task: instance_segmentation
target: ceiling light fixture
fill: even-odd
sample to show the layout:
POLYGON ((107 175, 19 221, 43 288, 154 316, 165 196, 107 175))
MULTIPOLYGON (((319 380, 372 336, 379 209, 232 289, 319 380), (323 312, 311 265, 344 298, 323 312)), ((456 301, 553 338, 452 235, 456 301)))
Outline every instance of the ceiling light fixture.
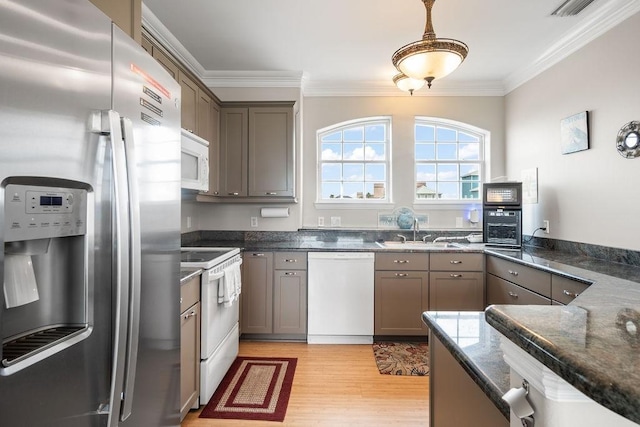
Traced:
POLYGON ((425 80, 419 79, 415 79, 408 77, 402 73, 398 73, 393 77, 393 81, 400 90, 407 91, 412 95, 414 90, 418 90, 425 85, 425 80))
MULTIPOLYGON (((431 10, 436 0, 422 0, 426 10, 426 24, 422 40, 417 41, 406 45, 397 50, 392 57, 393 64, 401 73, 410 78, 420 80, 425 80, 430 88, 432 81, 446 76, 456 69, 468 55, 468 46, 464 43, 455 39, 436 38, 432 23, 431 10)), ((394 76, 394 83, 398 83, 394 76)))

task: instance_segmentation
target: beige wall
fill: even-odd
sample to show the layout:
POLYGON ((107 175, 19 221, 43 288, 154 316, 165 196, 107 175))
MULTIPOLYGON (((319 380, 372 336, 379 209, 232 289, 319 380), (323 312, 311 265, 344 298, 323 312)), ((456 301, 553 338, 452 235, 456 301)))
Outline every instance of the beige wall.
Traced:
POLYGON ((640 242, 637 221, 640 216, 640 159, 626 159, 620 156, 615 147, 615 140, 619 130, 625 123, 640 119, 640 60, 637 43, 640 38, 640 14, 636 14, 560 63, 508 94, 505 101, 506 121, 506 153, 507 173, 510 179, 519 179, 522 169, 538 167, 539 204, 524 205, 524 231, 529 234, 547 218, 550 222, 550 237, 560 239, 635 250, 640 250, 640 242), (590 129, 590 150, 563 155, 560 151, 560 119, 585 110, 589 111, 590 129))
POLYGON ((438 117, 465 123, 490 132, 490 150, 491 170, 488 175, 492 177, 504 175, 504 114, 503 97, 440 97, 418 96, 411 97, 407 95, 395 97, 305 97, 304 106, 305 116, 303 158, 304 183, 303 188, 303 227, 317 227, 319 216, 324 217, 325 224, 330 225, 330 216, 340 216, 342 227, 377 227, 377 212, 388 212, 399 206, 406 206, 429 216, 429 228, 456 228, 456 217, 463 218, 463 227, 473 227, 465 218, 472 205, 468 204, 453 206, 414 206, 413 123, 416 116, 438 117), (365 209, 320 209, 316 204, 317 172, 317 158, 316 131, 341 122, 373 116, 392 116, 392 182, 393 205, 388 207, 365 209))

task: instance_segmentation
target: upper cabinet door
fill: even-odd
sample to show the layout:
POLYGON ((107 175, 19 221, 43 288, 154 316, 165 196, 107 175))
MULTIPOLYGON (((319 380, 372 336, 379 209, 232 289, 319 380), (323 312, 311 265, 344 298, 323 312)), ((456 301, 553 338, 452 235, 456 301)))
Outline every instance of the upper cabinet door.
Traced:
POLYGON ((249 111, 249 196, 270 197, 292 197, 294 193, 294 138, 293 107, 251 107, 249 111))
POLYGON ((197 133, 197 118, 198 96, 198 87, 186 74, 179 70, 178 79, 182 90, 181 107, 181 127, 186 130, 193 133, 197 133))
POLYGON ((248 152, 247 148, 248 144, 248 108, 222 108, 220 120, 220 196, 242 197, 247 196, 247 164, 248 152))

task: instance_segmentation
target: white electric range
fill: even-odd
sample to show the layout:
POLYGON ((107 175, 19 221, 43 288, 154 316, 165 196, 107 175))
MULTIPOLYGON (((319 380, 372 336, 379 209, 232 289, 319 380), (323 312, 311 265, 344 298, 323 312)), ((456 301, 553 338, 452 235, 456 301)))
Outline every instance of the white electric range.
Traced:
POLYGON ((231 365, 238 355, 239 345, 239 302, 236 294, 230 301, 224 296, 225 288, 225 281, 234 280, 241 281, 240 274, 240 268, 242 261, 239 248, 217 247, 182 247, 181 252, 181 268, 200 268, 204 270, 201 277, 201 350, 200 391, 199 405, 206 405, 231 365))

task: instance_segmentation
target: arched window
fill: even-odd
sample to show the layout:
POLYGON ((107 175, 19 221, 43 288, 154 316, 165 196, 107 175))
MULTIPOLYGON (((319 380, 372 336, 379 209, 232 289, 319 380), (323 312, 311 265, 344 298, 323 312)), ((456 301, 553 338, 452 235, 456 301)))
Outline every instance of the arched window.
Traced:
POLYGON ((390 158, 391 150, 390 131, 391 119, 387 117, 375 117, 345 122, 317 131, 318 151, 318 202, 356 202, 360 203, 390 201, 390 158))
POLYGON ((483 180, 484 166, 484 154, 485 140, 488 133, 480 129, 461 123, 447 120, 432 118, 416 118, 414 138, 415 148, 415 202, 424 202, 432 200, 459 201, 466 201, 481 200, 480 187, 483 180))

